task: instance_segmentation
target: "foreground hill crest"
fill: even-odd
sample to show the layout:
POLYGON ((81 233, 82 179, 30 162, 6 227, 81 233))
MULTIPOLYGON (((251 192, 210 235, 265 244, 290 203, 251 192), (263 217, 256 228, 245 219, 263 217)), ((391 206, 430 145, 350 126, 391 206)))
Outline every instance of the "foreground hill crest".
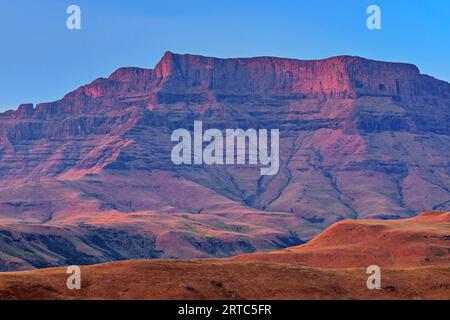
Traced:
POLYGON ((130 260, 82 267, 82 290, 68 290, 66 286, 67 268, 55 268, 13 273, 0 273, 0 299, 181 299, 185 300, 228 299, 436 299, 450 300, 450 254, 449 250, 450 212, 433 212, 425 213, 415 218, 391 221, 367 220, 347 220, 334 225, 307 244, 263 254, 249 254, 227 259, 171 260, 130 260), (366 285, 367 277, 367 266, 375 263, 380 266, 382 273, 380 290, 368 290, 366 285))

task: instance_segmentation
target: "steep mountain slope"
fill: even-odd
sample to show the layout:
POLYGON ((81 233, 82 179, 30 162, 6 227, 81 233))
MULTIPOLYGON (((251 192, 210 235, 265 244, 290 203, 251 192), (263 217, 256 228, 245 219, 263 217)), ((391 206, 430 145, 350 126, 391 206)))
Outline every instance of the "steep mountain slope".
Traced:
POLYGON ((450 212, 427 212, 416 218, 394 221, 366 220, 362 221, 348 220, 336 223, 307 244, 267 254, 252 254, 225 259, 181 260, 136 260, 81 267, 81 290, 67 290, 66 285, 66 268, 58 268, 8 273, 0 273, 0 299, 218 299, 450 299, 450 212), (381 290, 367 290, 367 267, 373 264, 379 265, 381 269, 381 290))
POLYGON ((224 256, 260 250, 266 251, 302 243, 333 223, 346 218, 398 218, 411 216, 428 209, 448 209, 450 204, 450 176, 449 171, 450 145, 450 84, 419 73, 414 65, 373 61, 357 57, 344 56, 314 61, 305 61, 267 57, 243 59, 220 59, 167 52, 154 70, 122 67, 107 78, 101 78, 68 94, 62 100, 36 105, 25 104, 0 116, 0 270, 6 270, 76 263, 93 263, 118 259, 152 257, 193 257, 224 256), (260 176, 259 166, 226 165, 175 166, 171 161, 171 132, 178 128, 192 129, 194 120, 202 120, 205 128, 263 128, 280 130, 280 170, 276 176, 260 176))

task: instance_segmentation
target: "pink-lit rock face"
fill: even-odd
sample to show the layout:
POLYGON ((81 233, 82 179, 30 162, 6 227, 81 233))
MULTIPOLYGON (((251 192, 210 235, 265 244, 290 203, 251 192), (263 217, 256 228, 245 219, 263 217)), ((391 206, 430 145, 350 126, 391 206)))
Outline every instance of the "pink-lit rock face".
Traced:
POLYGON ((194 257, 225 256, 246 252, 269 250, 301 243, 329 225, 344 218, 393 218, 410 216, 429 209, 448 210, 450 205, 449 161, 450 157, 450 84, 419 73, 414 65, 373 61, 349 56, 310 61, 266 57, 240 59, 221 59, 189 55, 179 55, 167 52, 154 69, 121 68, 107 78, 101 78, 70 93, 58 101, 33 106, 26 104, 0 115, 0 243, 10 246, 13 237, 19 246, 11 247, 0 255, 4 270, 73 263, 94 263, 114 259, 148 257, 194 257), (276 176, 260 177, 258 166, 174 166, 170 159, 170 133, 177 128, 191 128, 194 120, 202 120, 206 128, 280 128, 280 170, 276 176), (33 259, 23 260, 20 250, 33 251, 33 259), (55 241, 65 244, 63 252, 55 252, 55 241), (125 243, 120 247, 113 241, 115 233, 125 243), (55 253, 51 258, 41 253, 44 247, 55 253), (139 243, 145 243, 153 249, 146 251, 139 243), (72 242, 76 237, 83 245, 72 242))

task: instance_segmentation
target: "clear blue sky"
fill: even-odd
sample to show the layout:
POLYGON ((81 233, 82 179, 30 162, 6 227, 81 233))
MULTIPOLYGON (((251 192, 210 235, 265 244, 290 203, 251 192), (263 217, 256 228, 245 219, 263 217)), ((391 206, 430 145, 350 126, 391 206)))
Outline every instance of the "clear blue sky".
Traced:
POLYGON ((315 59, 344 54, 357 55, 380 60, 409 62, 417 65, 422 72, 450 82, 450 0, 316 0, 312 1, 300 0, 182 0, 147 1, 93 0, 0 0, 0 110, 15 108, 20 103, 27 102, 36 103, 59 99, 66 93, 101 76, 107 76, 120 66, 134 66, 152 68, 166 50, 181 53, 189 53, 225 57, 243 57, 267 55, 304 59, 315 59), (369 4, 378 4, 382 11, 382 30, 372 32, 366 28, 366 9, 369 4), (66 7, 71 4, 80 5, 82 12, 82 31, 71 31, 66 28, 66 7))

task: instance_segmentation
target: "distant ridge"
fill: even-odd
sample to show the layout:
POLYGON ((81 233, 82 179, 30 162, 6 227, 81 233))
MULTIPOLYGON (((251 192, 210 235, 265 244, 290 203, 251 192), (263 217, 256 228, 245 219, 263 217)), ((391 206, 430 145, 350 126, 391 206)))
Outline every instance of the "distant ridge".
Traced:
MULTIPOLYGON (((425 96, 439 96, 445 99, 450 97, 450 86, 447 82, 435 79, 429 76, 420 74, 419 70, 414 64, 386 62, 371 60, 356 56, 338 56, 317 60, 305 60, 271 57, 237 58, 224 59, 187 54, 177 54, 167 51, 154 69, 127 67, 118 69, 107 78, 99 78, 90 84, 82 87, 64 97, 63 101, 81 94, 93 98, 107 94, 109 89, 116 88, 125 92, 129 90, 150 91, 157 89, 165 91, 187 90, 192 91, 213 90, 219 92, 237 92, 243 94, 288 94, 303 94, 308 96, 349 97, 365 94, 382 94, 417 100, 425 96)), ((51 107, 55 103, 45 103, 38 105, 37 111, 51 107)), ((19 108, 26 106, 30 110, 27 103, 19 108)))

